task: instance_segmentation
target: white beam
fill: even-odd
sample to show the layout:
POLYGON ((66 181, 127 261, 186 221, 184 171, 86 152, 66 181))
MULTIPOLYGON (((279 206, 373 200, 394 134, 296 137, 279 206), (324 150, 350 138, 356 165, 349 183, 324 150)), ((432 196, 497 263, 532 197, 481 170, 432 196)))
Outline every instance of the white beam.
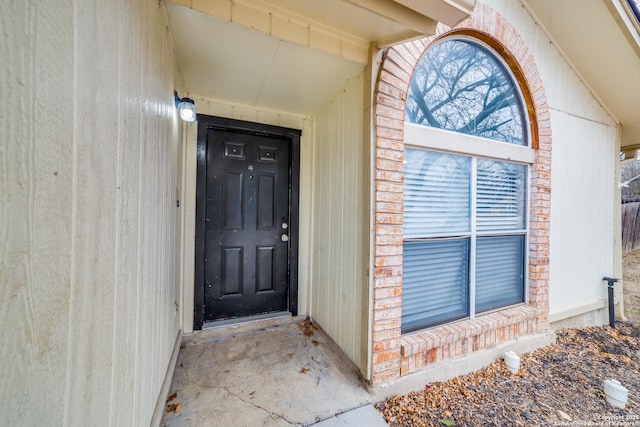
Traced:
POLYGON ((440 0, 436 1, 414 0, 393 0, 400 4, 423 15, 442 23, 450 27, 453 27, 468 17, 472 12, 475 6, 476 0, 440 0))
POLYGON ((437 21, 404 6, 392 0, 344 0, 350 3, 405 26, 424 35, 433 35, 435 32, 437 21))

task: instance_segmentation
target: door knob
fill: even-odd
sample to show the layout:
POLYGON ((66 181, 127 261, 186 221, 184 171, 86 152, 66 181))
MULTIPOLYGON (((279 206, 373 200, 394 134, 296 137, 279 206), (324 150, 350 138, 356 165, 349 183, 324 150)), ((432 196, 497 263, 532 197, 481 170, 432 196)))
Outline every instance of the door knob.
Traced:
POLYGON ((281 234, 281 241, 286 242, 290 239, 289 238, 287 234, 283 234, 282 236, 281 234))

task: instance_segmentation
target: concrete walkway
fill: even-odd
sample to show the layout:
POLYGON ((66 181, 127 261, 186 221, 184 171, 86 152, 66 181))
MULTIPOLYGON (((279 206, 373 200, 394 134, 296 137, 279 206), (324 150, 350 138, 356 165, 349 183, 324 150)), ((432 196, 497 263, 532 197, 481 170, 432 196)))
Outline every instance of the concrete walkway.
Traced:
POLYGON ((160 424, 167 427, 198 426, 248 427, 267 426, 304 426, 315 425, 321 427, 354 426, 382 427, 387 425, 372 404, 376 396, 368 392, 356 368, 324 332, 303 319, 287 317, 210 329, 184 337, 169 394, 177 396, 169 403, 180 404, 180 413, 165 413, 160 424))

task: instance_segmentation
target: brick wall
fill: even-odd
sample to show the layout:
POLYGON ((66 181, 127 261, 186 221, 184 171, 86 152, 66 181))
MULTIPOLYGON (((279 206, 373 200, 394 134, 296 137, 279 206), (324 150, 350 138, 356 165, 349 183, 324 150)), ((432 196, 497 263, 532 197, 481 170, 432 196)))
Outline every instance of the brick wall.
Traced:
POLYGON ((375 97, 375 240, 373 313, 372 384, 381 383, 418 370, 430 364, 493 346, 503 341, 548 328, 549 230, 551 154, 551 129, 549 112, 544 88, 533 57, 517 32, 503 17, 486 5, 479 3, 471 17, 452 30, 439 25, 436 35, 389 48, 385 53, 377 81, 375 97), (401 335, 403 187, 404 131, 404 111, 409 82, 418 60, 433 41, 452 34, 462 34, 477 38, 492 46, 510 66, 522 90, 530 120, 531 145, 535 150, 535 161, 532 166, 529 194, 530 211, 528 261, 528 304, 409 334, 401 335))

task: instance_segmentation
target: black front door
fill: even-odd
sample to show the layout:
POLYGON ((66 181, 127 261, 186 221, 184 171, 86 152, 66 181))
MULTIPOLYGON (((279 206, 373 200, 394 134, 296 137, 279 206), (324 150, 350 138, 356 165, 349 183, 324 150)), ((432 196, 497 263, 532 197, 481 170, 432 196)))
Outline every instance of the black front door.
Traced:
MULTIPOLYGON (((292 137, 272 132, 258 132, 254 124, 248 129, 236 126, 215 126, 200 122, 198 141, 198 185, 197 210, 201 236, 197 237, 197 269, 196 281, 201 280, 204 322, 265 313, 289 310, 291 237, 292 137)), ((196 283, 196 293, 200 286, 196 283)))

